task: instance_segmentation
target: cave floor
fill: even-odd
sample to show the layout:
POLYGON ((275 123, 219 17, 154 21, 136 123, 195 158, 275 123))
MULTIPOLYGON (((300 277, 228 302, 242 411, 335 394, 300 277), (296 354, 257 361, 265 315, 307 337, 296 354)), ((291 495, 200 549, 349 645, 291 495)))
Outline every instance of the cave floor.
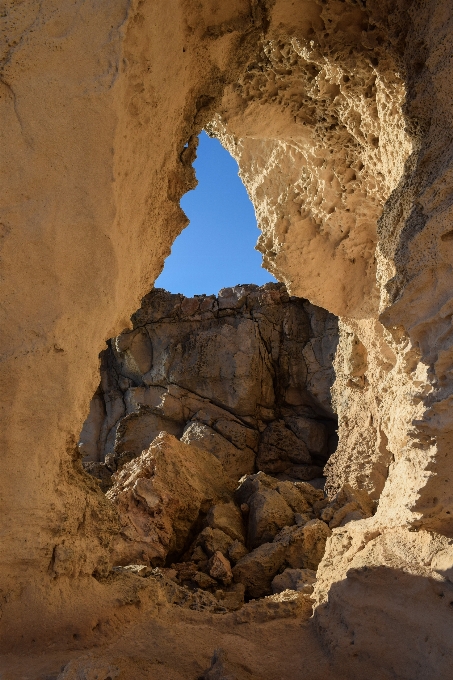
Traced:
POLYGON ((346 676, 331 666, 316 636, 311 621, 303 618, 281 619, 259 623, 233 624, 230 617, 170 608, 164 615, 134 624, 116 632, 107 643, 93 647, 76 646, 57 649, 56 644, 38 653, 4 656, 0 659, 2 680, 79 680, 104 680, 116 678, 120 680, 196 680, 209 668, 214 649, 222 648, 226 654, 225 674, 209 674, 214 678, 244 680, 346 680, 346 676), (71 667, 61 672, 72 661, 71 667))

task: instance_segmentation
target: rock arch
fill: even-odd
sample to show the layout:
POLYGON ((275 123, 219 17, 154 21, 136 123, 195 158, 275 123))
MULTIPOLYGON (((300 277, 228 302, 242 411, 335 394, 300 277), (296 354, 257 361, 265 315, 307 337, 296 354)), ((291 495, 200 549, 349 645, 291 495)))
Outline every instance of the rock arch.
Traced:
MULTIPOLYGON (((41 642, 72 631, 74 618, 85 632, 116 605, 118 589, 107 582, 109 537, 115 532, 115 517, 81 472, 75 453, 76 438, 97 381, 97 356, 105 339, 119 333, 159 272, 173 240, 186 222, 178 200, 194 183, 192 167, 197 133, 206 125, 238 159, 243 179, 255 204, 262 233, 260 245, 267 265, 294 295, 302 295, 342 317, 342 336, 336 362, 340 446, 330 466, 330 489, 352 481, 380 499, 377 515, 335 533, 320 569, 316 623, 337 660, 358 663, 372 675, 378 658, 384 671, 402 677, 446 676, 447 616, 437 602, 449 600, 452 522, 451 463, 451 230, 450 226, 451 104, 448 88, 451 50, 451 3, 359 0, 236 0, 232 2, 113 0, 109 3, 46 2, 9 5, 1 17, 4 43, 1 65, 3 200, 0 231, 2 360, 1 385, 2 516, 6 531, 2 549, 3 641, 8 650, 23 640, 41 642), (414 650, 415 670, 403 670, 397 655, 380 660, 378 644, 365 634, 352 646, 356 629, 365 625, 356 599, 371 572, 376 609, 385 619, 387 582, 394 570, 400 575, 411 626, 423 637, 425 610, 432 618, 430 641, 414 650), (416 605, 421 582, 425 593, 416 605)), ((118 617, 134 618, 127 606, 118 617)))

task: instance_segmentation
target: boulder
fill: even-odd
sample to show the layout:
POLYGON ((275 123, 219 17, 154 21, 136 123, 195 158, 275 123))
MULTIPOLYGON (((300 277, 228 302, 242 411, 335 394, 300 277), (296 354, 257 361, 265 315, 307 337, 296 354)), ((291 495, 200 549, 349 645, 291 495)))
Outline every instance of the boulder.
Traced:
POLYGON ((226 585, 230 584, 233 578, 230 562, 220 551, 216 551, 209 560, 208 564, 208 568, 210 576, 215 579, 221 581, 226 585))
POLYGON ((225 504, 217 504, 211 507, 208 513, 206 520, 209 526, 214 529, 219 529, 228 535, 234 540, 244 543, 245 539, 245 531, 241 512, 233 502, 225 504))
POLYGON ((258 432, 249 426, 244 425, 232 418, 227 419, 225 417, 216 419, 213 425, 214 429, 238 448, 242 450, 248 449, 257 450, 259 441, 259 436, 258 432))
POLYGON ((203 563, 208 561, 208 556, 200 545, 197 545, 192 552, 190 556, 192 561, 195 563, 203 563))
POLYGON ((204 572, 199 571, 192 576, 191 580, 200 588, 204 590, 208 590, 217 587, 218 585, 217 581, 213 578, 204 572))
POLYGON ((258 598, 271 593, 271 582, 284 563, 287 546, 282 542, 265 543, 254 550, 239 561, 232 569, 234 580, 243 584, 249 597, 258 598))
POLYGON ((117 508, 122 526, 121 534, 117 537, 114 545, 113 558, 115 564, 148 563, 157 566, 163 565, 168 555, 177 555, 183 551, 200 516, 214 503, 229 500, 228 483, 220 463, 211 453, 186 445, 167 433, 161 433, 146 451, 113 475, 114 486, 108 491, 107 496, 117 508))
POLYGON ((315 519, 308 522, 302 527, 295 526, 282 531, 275 539, 275 543, 281 542, 287 546, 285 557, 287 565, 292 568, 309 569, 316 570, 324 554, 327 539, 332 533, 326 523, 318 519, 315 519))
POLYGON ((248 551, 244 544, 237 540, 235 540, 231 545, 228 550, 228 558, 235 564, 247 554, 248 554, 248 551))
POLYGON ((292 590, 309 594, 313 593, 314 584, 316 581, 316 573, 314 570, 306 569, 296 569, 288 568, 283 572, 275 576, 271 584, 273 594, 283 592, 286 590, 292 590))
POLYGON ((314 419, 300 416, 287 418, 285 422, 288 428, 296 435, 299 440, 303 441, 311 454, 320 455, 324 454, 328 445, 328 439, 329 433, 326 425, 314 419))
POLYGON ((195 421, 189 423, 182 434, 181 441, 210 452, 220 461, 226 474, 236 481, 244 475, 253 472, 255 464, 255 455, 253 451, 247 447, 240 449, 219 433, 209 426, 199 422, 195 421))
POLYGON ((243 503, 248 505, 249 500, 253 493, 263 488, 277 489, 278 484, 278 480, 262 472, 258 472, 258 473, 242 477, 239 481, 239 485, 234 492, 234 497, 236 502, 240 507, 243 503))
POLYGON ((227 554, 229 549, 233 542, 232 538, 221 530, 216 528, 206 527, 198 536, 195 542, 195 546, 201 546, 209 557, 213 555, 216 552, 220 552, 225 555, 227 554))
POLYGON ((172 567, 176 572, 177 578, 180 583, 193 580, 198 572, 198 567, 195 563, 191 562, 180 562, 182 563, 173 564, 172 567))
POLYGON ((277 474, 285 471, 293 465, 307 464, 311 464, 311 457, 306 444, 295 435, 290 429, 286 427, 284 421, 274 421, 265 429, 261 435, 257 458, 257 468, 269 474, 277 474))
POLYGON ((283 497, 286 502, 295 513, 305 513, 311 511, 311 505, 301 491, 297 487, 295 484, 289 481, 282 481, 278 483, 277 488, 278 493, 283 497))
POLYGON ((285 526, 294 524, 294 513, 283 497, 275 490, 263 488, 252 495, 249 501, 248 532, 248 546, 252 549, 257 547, 262 544, 273 540, 277 533, 285 526))
POLYGON ((324 492, 320 489, 315 488, 315 487, 308 483, 302 481, 300 482, 295 482, 294 485, 312 507, 316 503, 325 501, 325 497, 324 492))

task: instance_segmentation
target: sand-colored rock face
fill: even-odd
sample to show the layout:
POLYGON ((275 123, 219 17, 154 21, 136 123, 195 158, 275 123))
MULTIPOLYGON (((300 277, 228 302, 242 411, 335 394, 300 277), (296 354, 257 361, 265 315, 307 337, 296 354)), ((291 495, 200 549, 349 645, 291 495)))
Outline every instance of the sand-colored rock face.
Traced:
MULTIPOLYGON (((116 0, 103 3, 31 2, 7 4, 1 13, 2 52, 0 57, 2 202, 0 223, 2 364, 0 397, 2 470, 1 637, 5 649, 41 650, 52 644, 93 646, 104 637, 107 620, 115 631, 138 617, 139 607, 157 612, 156 593, 140 597, 134 580, 108 577, 110 546, 118 530, 118 517, 81 468, 75 446, 97 383, 97 357, 105 340, 121 332, 158 274, 173 240, 186 223, 178 198, 193 185, 194 137, 205 124, 238 159, 242 176, 254 202, 262 232, 259 245, 268 267, 296 294, 342 317, 334 398, 340 422, 340 445, 329 465, 329 487, 332 493, 346 482, 370 493, 377 506, 375 516, 333 529, 315 586, 317 629, 336 666, 333 672, 304 628, 318 662, 309 669, 313 676, 372 678, 448 678, 451 674, 451 546, 453 509, 451 447, 452 338, 451 333, 451 96, 452 8, 448 0, 409 1, 297 0, 215 2, 116 0)), ((291 631, 279 626, 286 677, 297 677, 309 654, 295 668, 287 660, 291 631)), ((181 677, 195 677, 209 666, 209 654, 192 668, 185 659, 173 657, 181 677)), ((248 659, 252 675, 276 677, 274 662, 248 659)), ((133 338, 140 371, 147 367, 142 337, 133 338)), ((229 674, 245 674, 238 661, 229 674)), ((98 668, 123 668, 107 661, 98 668)))

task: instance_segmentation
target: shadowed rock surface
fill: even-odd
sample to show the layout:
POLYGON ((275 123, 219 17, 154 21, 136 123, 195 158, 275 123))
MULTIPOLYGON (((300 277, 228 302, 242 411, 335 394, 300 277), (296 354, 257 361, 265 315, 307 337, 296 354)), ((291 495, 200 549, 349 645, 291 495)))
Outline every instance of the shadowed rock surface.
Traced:
POLYGON ((335 447, 335 418, 331 408, 330 390, 334 377, 332 363, 337 341, 337 321, 333 316, 303 300, 289 297, 283 284, 268 284, 264 286, 244 285, 222 290, 217 296, 187 298, 158 289, 145 296, 141 307, 133 316, 133 329, 111 340, 101 356, 101 381, 82 432, 79 448, 86 457, 85 469, 96 478, 118 512, 121 528, 112 545, 113 568, 144 575, 140 567, 160 567, 167 578, 188 590, 199 589, 214 594, 224 611, 241 609, 245 600, 272 595, 271 580, 287 568, 316 569, 323 555, 330 528, 318 518, 328 502, 322 490, 298 481, 303 478, 323 487, 322 467, 335 447))
POLYGON ((330 389, 334 382, 333 359, 338 341, 336 317, 305 301, 289 296, 283 283, 263 286, 245 285, 221 290, 219 295, 188 298, 157 289, 148 294, 132 318, 133 328, 110 341, 108 349, 101 354, 101 383, 92 401, 88 418, 82 430, 79 447, 85 459, 85 469, 102 480, 104 491, 109 487, 111 474, 142 453, 162 430, 188 444, 212 453, 221 462, 225 472, 234 481, 257 470, 303 480, 323 477, 322 469, 336 445, 336 419, 331 407, 330 389))

